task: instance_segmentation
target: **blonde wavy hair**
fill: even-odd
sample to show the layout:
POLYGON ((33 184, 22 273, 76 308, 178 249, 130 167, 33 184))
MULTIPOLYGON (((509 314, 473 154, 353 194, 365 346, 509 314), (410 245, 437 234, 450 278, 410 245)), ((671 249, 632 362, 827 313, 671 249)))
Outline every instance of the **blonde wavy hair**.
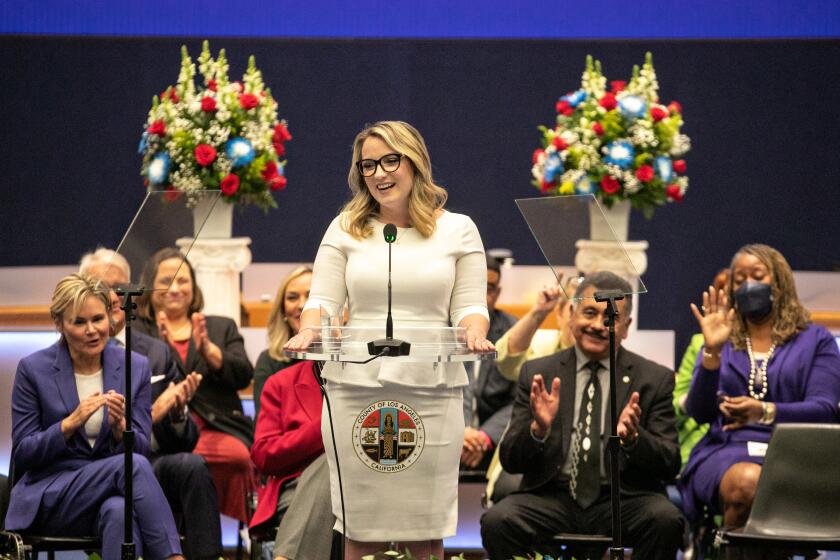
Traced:
POLYGON ((280 361, 290 361, 290 358, 284 355, 282 348, 291 336, 290 326, 285 319, 285 312, 284 305, 286 292, 290 283, 294 280, 305 274, 311 274, 313 269, 310 266, 304 265, 296 268, 289 273, 281 283, 272 304, 268 320, 268 351, 271 358, 280 361))
POLYGON ((110 289, 107 284, 90 276, 74 273, 61 279, 55 287, 49 309, 51 317, 55 323, 58 329, 65 316, 69 313, 72 318, 76 316, 88 297, 93 297, 102 301, 109 316, 111 309, 110 289))
MULTIPOLYGON (((772 317, 772 341, 778 345, 783 344, 807 328, 810 321, 810 315, 799 300, 791 267, 781 253, 768 245, 760 244, 749 244, 740 248, 733 257, 730 269, 728 291, 734 305, 734 263, 738 256, 745 254, 755 256, 766 266, 772 277, 771 285, 773 298, 772 317)), ((746 349, 746 339, 749 334, 747 324, 740 313, 736 313, 736 321, 730 339, 736 349, 742 350, 746 349)))
POLYGON ((436 226, 436 212, 443 207, 448 197, 446 190, 433 182, 429 153, 422 136, 413 126, 401 121, 380 121, 363 129, 357 136, 354 142, 352 159, 348 176, 348 183, 355 196, 340 210, 343 214, 341 227, 357 240, 369 237, 374 231, 369 222, 370 218, 377 216, 380 207, 368 190, 363 176, 359 173, 356 164, 361 158, 362 145, 369 137, 377 137, 387 144, 393 150, 403 155, 414 171, 414 178, 409 200, 409 214, 412 225, 423 237, 428 238, 434 233, 436 226))

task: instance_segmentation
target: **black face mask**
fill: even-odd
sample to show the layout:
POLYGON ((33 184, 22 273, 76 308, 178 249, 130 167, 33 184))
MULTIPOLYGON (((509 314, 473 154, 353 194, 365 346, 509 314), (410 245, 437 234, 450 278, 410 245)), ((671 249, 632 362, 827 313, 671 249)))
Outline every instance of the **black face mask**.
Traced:
POLYGON ((735 302, 738 310, 746 320, 760 321, 769 315, 772 310, 773 302, 772 289, 771 285, 759 282, 747 281, 738 288, 735 292, 735 302))

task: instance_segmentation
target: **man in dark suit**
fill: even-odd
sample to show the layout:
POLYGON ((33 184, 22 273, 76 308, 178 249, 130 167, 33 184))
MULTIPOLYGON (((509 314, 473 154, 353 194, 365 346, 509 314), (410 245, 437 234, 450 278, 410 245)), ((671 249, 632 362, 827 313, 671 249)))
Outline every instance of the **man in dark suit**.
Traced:
MULTIPOLYGON (((500 445, 501 462, 507 471, 524 474, 519 491, 506 497, 484 514, 481 521, 483 544, 493 560, 536 551, 556 533, 611 534, 611 512, 606 447, 609 430, 609 356, 608 333, 604 324, 606 304, 594 301, 593 294, 599 290, 617 289, 629 294, 631 288, 626 281, 607 271, 589 274, 578 287, 570 324, 576 346, 526 363, 522 369, 511 421, 500 445)), ((672 400, 674 372, 620 347, 616 358, 619 419, 621 491, 622 502, 621 519, 623 544, 633 547, 633 558, 673 560, 682 542, 684 518, 665 496, 664 483, 679 472, 680 459, 672 400)), ((632 302, 629 297, 617 302, 616 339, 626 339, 632 302)))
MULTIPOLYGON (((498 444, 510 418, 516 385, 502 376, 493 360, 479 361, 477 376, 472 377, 472 369, 467 371, 471 376, 469 385, 464 388, 464 410, 466 427, 461 459, 462 467, 486 469, 492 457, 492 450, 498 444)), ((501 269, 499 261, 492 257, 487 257, 487 305, 490 318, 490 324, 487 339, 494 343, 511 328, 516 321, 515 317, 500 310, 495 307, 501 292, 501 269)))
MULTIPOLYGON (((214 483, 203 457, 191 453, 199 438, 199 431, 186 408, 201 381, 201 376, 194 372, 184 377, 172 356, 169 345, 132 328, 131 341, 132 351, 147 357, 151 369, 152 435, 150 458, 154 471, 186 540, 185 555, 191 559, 218 558, 223 555, 219 511, 214 483)), ((123 285, 129 281, 130 271, 128 264, 122 256, 108 249, 99 249, 82 257, 79 272, 103 280, 111 286, 123 285)), ((120 307, 122 303, 116 293, 112 292, 112 343, 125 347, 125 313, 120 307)))

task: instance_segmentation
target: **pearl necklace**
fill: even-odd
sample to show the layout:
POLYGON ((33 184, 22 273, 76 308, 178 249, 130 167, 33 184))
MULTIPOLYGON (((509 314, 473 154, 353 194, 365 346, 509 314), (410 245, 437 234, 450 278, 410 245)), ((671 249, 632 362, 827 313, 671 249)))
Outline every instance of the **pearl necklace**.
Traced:
POLYGON ((776 347, 775 343, 772 344, 760 368, 758 366, 753 351, 750 337, 746 337, 746 342, 747 350, 750 362, 749 386, 748 388, 750 396, 757 400, 763 400, 768 391, 767 374, 768 365, 772 357, 774 351, 776 347), (762 387, 760 392, 755 392, 756 380, 760 382, 762 387))

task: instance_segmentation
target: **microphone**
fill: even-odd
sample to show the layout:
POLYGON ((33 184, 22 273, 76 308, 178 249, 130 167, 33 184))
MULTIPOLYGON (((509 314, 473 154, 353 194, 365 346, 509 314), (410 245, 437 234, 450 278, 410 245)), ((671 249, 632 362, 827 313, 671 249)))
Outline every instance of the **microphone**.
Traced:
POLYGON ((409 355, 410 349, 410 343, 397 339, 393 339, 392 301, 391 258, 392 244, 396 241, 397 235, 397 229, 394 224, 389 223, 384 226, 383 235, 385 240, 388 245, 388 274, 387 297, 386 335, 385 339, 379 339, 368 343, 368 350, 370 355, 404 356, 409 355))

